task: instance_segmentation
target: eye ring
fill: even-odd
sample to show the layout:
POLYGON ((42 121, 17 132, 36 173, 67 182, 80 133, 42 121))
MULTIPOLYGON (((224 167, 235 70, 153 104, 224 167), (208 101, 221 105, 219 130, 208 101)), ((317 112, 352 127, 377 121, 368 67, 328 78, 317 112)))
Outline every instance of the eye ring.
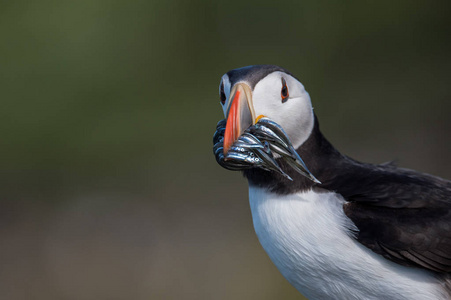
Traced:
POLYGON ((282 78, 282 86, 281 93, 282 103, 284 103, 288 100, 289 96, 289 93, 288 88, 286 82, 284 78, 282 78))
POLYGON ((224 105, 226 101, 226 96, 224 90, 224 83, 222 83, 220 87, 220 101, 222 105, 224 105))

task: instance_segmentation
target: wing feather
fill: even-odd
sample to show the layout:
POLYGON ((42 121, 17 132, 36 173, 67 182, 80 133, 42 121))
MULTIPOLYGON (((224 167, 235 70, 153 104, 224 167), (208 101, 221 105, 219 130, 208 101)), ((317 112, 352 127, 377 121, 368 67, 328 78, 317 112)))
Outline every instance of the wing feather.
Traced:
MULTIPOLYGON (((419 267, 442 273, 451 273, 451 183, 439 178, 409 170, 382 166, 365 173, 360 172, 357 188, 348 186, 345 181, 352 180, 351 176, 342 176, 341 185, 335 188, 348 201, 344 206, 344 212, 352 220, 359 230, 357 240, 375 252, 387 258, 400 264, 419 267)), ((356 174, 355 169, 351 173, 356 174)))

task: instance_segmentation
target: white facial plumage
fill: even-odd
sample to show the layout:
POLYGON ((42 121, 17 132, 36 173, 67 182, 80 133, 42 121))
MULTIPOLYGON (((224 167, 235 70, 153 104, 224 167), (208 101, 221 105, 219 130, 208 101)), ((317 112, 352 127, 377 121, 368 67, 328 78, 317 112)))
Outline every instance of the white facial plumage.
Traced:
MULTIPOLYGON (((314 117, 310 97, 301 82, 289 74, 280 71, 276 71, 269 74, 258 82, 255 86, 252 93, 252 100, 256 116, 262 115, 269 118, 280 125, 284 129, 291 141, 295 149, 296 149, 306 141, 312 131, 314 124, 314 117), (282 102, 281 92, 283 84, 282 78, 285 80, 289 96, 287 100, 282 102)), ((233 88, 226 73, 221 80, 220 87, 224 83, 224 92, 226 96, 226 100, 222 107, 226 118, 227 110, 231 89, 233 88)), ((244 83, 250 85, 245 81, 241 81, 236 83, 244 83)))

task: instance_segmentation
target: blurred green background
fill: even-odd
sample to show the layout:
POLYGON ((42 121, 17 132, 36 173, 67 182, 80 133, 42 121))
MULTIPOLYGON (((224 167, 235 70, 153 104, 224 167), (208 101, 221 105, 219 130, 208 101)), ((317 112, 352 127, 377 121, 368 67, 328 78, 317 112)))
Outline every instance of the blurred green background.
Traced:
POLYGON ((377 163, 399 158, 399 165, 451 178, 450 137, 451 89, 451 1, 445 1, 122 1, 115 0, 49 1, 19 1, 0 2, 0 299, 303 299, 278 272, 260 246, 253 230, 247 195, 247 184, 240 174, 220 169, 212 154, 212 137, 217 121, 223 118, 219 103, 218 88, 220 77, 228 70, 252 64, 277 64, 289 69, 303 82, 310 94, 324 134, 343 152, 357 159, 377 163))

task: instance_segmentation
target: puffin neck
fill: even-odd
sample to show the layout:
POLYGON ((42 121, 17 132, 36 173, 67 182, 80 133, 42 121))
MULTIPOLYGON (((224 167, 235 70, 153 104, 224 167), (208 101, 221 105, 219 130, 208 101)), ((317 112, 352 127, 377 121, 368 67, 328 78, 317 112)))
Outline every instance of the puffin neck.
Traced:
POLYGON ((256 168, 243 171, 243 175, 248 179, 249 185, 267 189, 268 191, 279 194, 290 194, 308 190, 314 188, 319 190, 324 189, 327 183, 330 182, 335 175, 333 171, 337 169, 336 167, 346 159, 329 143, 319 130, 319 123, 315 114, 314 127, 308 139, 300 146, 296 150, 300 156, 304 161, 312 174, 324 184, 317 184, 294 170, 282 159, 276 159, 280 166, 293 180, 293 182, 272 171, 268 171, 256 168))

